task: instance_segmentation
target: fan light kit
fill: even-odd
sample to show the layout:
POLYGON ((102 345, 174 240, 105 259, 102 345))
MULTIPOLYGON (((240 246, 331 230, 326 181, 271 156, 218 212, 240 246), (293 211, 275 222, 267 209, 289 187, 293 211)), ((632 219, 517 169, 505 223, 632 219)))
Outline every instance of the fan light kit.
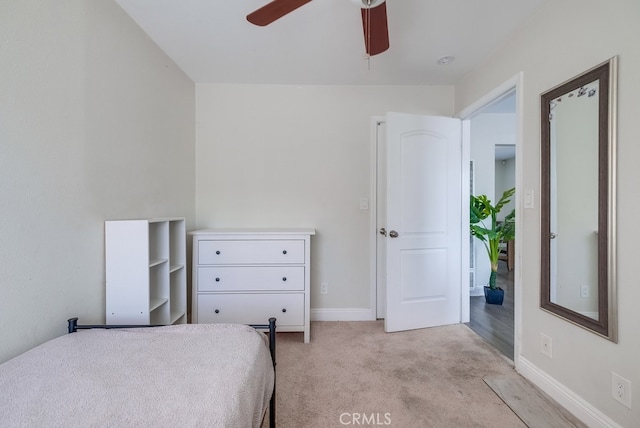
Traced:
MULTIPOLYGON (((389 49, 389 42, 386 5, 385 0, 353 0, 361 9, 366 54, 370 56, 376 55, 389 49)), ((274 0, 262 7, 247 15, 247 20, 254 25, 262 26, 266 26, 288 14, 311 1, 312 0, 274 0)))

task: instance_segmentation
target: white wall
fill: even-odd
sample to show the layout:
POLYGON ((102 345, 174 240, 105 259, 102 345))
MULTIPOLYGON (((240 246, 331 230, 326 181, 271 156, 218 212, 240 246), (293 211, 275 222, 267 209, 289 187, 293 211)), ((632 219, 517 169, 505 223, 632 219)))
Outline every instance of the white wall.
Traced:
POLYGON ((565 0, 546 2, 527 24, 480 67, 456 84, 456 109, 461 110, 518 73, 523 72, 522 98, 523 107, 522 188, 535 190, 535 209, 519 209, 524 223, 519 237, 522 241, 521 270, 515 274, 521 278, 522 325, 521 350, 517 357, 519 369, 550 391, 568 393, 562 398, 585 406, 573 409, 596 425, 613 421, 624 427, 637 426, 640 416, 640 336, 636 330, 640 322, 637 258, 638 231, 636 214, 640 208, 637 190, 640 186, 637 160, 640 156, 639 96, 640 92, 640 53, 637 42, 640 38, 640 3, 636 0, 565 0), (618 177, 617 254, 619 326, 619 342, 615 344, 539 309, 540 251, 539 179, 540 175, 540 93, 608 59, 619 54, 618 143, 618 177), (611 374, 612 370, 632 381, 632 410, 611 399, 611 374), (553 355, 551 359, 540 353, 540 333, 548 334, 552 339, 553 355))
POLYGON ((196 158, 196 222, 198 227, 316 227, 317 235, 312 238, 311 305, 313 309, 354 308, 371 308, 370 245, 372 227, 370 211, 359 209, 360 197, 371 198, 371 117, 394 111, 452 116, 453 87, 317 86, 269 86, 198 84, 196 88, 197 97, 196 158), (324 295, 319 294, 320 282, 329 282, 329 293, 324 295))
MULTIPOLYGON (((515 158, 509 158, 511 159, 497 160, 495 162, 495 189, 494 194, 496 199, 502 196, 503 192, 507 190, 515 187, 515 158)), ((501 211, 498 215, 498 219, 502 220, 516 207, 515 202, 515 197, 512 197, 510 202, 504 205, 501 211)), ((513 137, 515 142, 515 115, 512 115, 513 137)))
POLYGON ((0 362, 66 331, 66 318, 77 316, 89 323, 104 322, 104 219, 156 216, 184 216, 193 225, 195 192, 193 166, 194 151, 195 85, 165 56, 115 3, 110 1, 44 1, 3 0, 0 5, 0 273, 0 362))

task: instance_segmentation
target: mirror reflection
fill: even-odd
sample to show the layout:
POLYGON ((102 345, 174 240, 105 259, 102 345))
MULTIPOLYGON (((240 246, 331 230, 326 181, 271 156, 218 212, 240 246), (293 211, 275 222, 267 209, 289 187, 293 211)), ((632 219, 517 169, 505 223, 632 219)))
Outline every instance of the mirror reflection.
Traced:
POLYGON ((560 96, 550 102, 550 144, 551 178, 550 229, 551 233, 550 248, 550 301, 594 319, 598 320, 598 263, 598 97, 599 82, 596 80, 560 96))
POLYGON ((615 272, 615 109, 617 57, 581 74, 541 95, 541 308, 613 341, 617 341, 617 318, 615 272))

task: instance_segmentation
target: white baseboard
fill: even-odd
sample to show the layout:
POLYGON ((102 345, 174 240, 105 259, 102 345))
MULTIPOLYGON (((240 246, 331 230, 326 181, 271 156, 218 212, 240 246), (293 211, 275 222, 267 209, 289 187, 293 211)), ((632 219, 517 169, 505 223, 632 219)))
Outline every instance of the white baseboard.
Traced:
POLYGON ((577 418, 590 427, 615 428, 623 428, 572 391, 570 390, 536 366, 521 355, 518 359, 517 371, 524 377, 530 381, 547 394, 577 418))
POLYGON ((372 321, 376 319, 374 311, 370 309, 350 308, 321 308, 317 309, 311 309, 311 321, 372 321))
POLYGON ((484 289, 479 287, 475 287, 474 289, 470 289, 470 296, 473 297, 480 296, 484 296, 484 289))

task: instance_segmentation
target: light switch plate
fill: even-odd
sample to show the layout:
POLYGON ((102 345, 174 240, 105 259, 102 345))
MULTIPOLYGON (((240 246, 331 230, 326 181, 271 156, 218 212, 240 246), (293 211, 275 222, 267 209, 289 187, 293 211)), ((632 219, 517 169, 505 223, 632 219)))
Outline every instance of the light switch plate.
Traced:
POLYGON ((525 191, 524 200, 524 208, 527 209, 533 209, 534 207, 534 191, 531 189, 529 189, 525 191))

